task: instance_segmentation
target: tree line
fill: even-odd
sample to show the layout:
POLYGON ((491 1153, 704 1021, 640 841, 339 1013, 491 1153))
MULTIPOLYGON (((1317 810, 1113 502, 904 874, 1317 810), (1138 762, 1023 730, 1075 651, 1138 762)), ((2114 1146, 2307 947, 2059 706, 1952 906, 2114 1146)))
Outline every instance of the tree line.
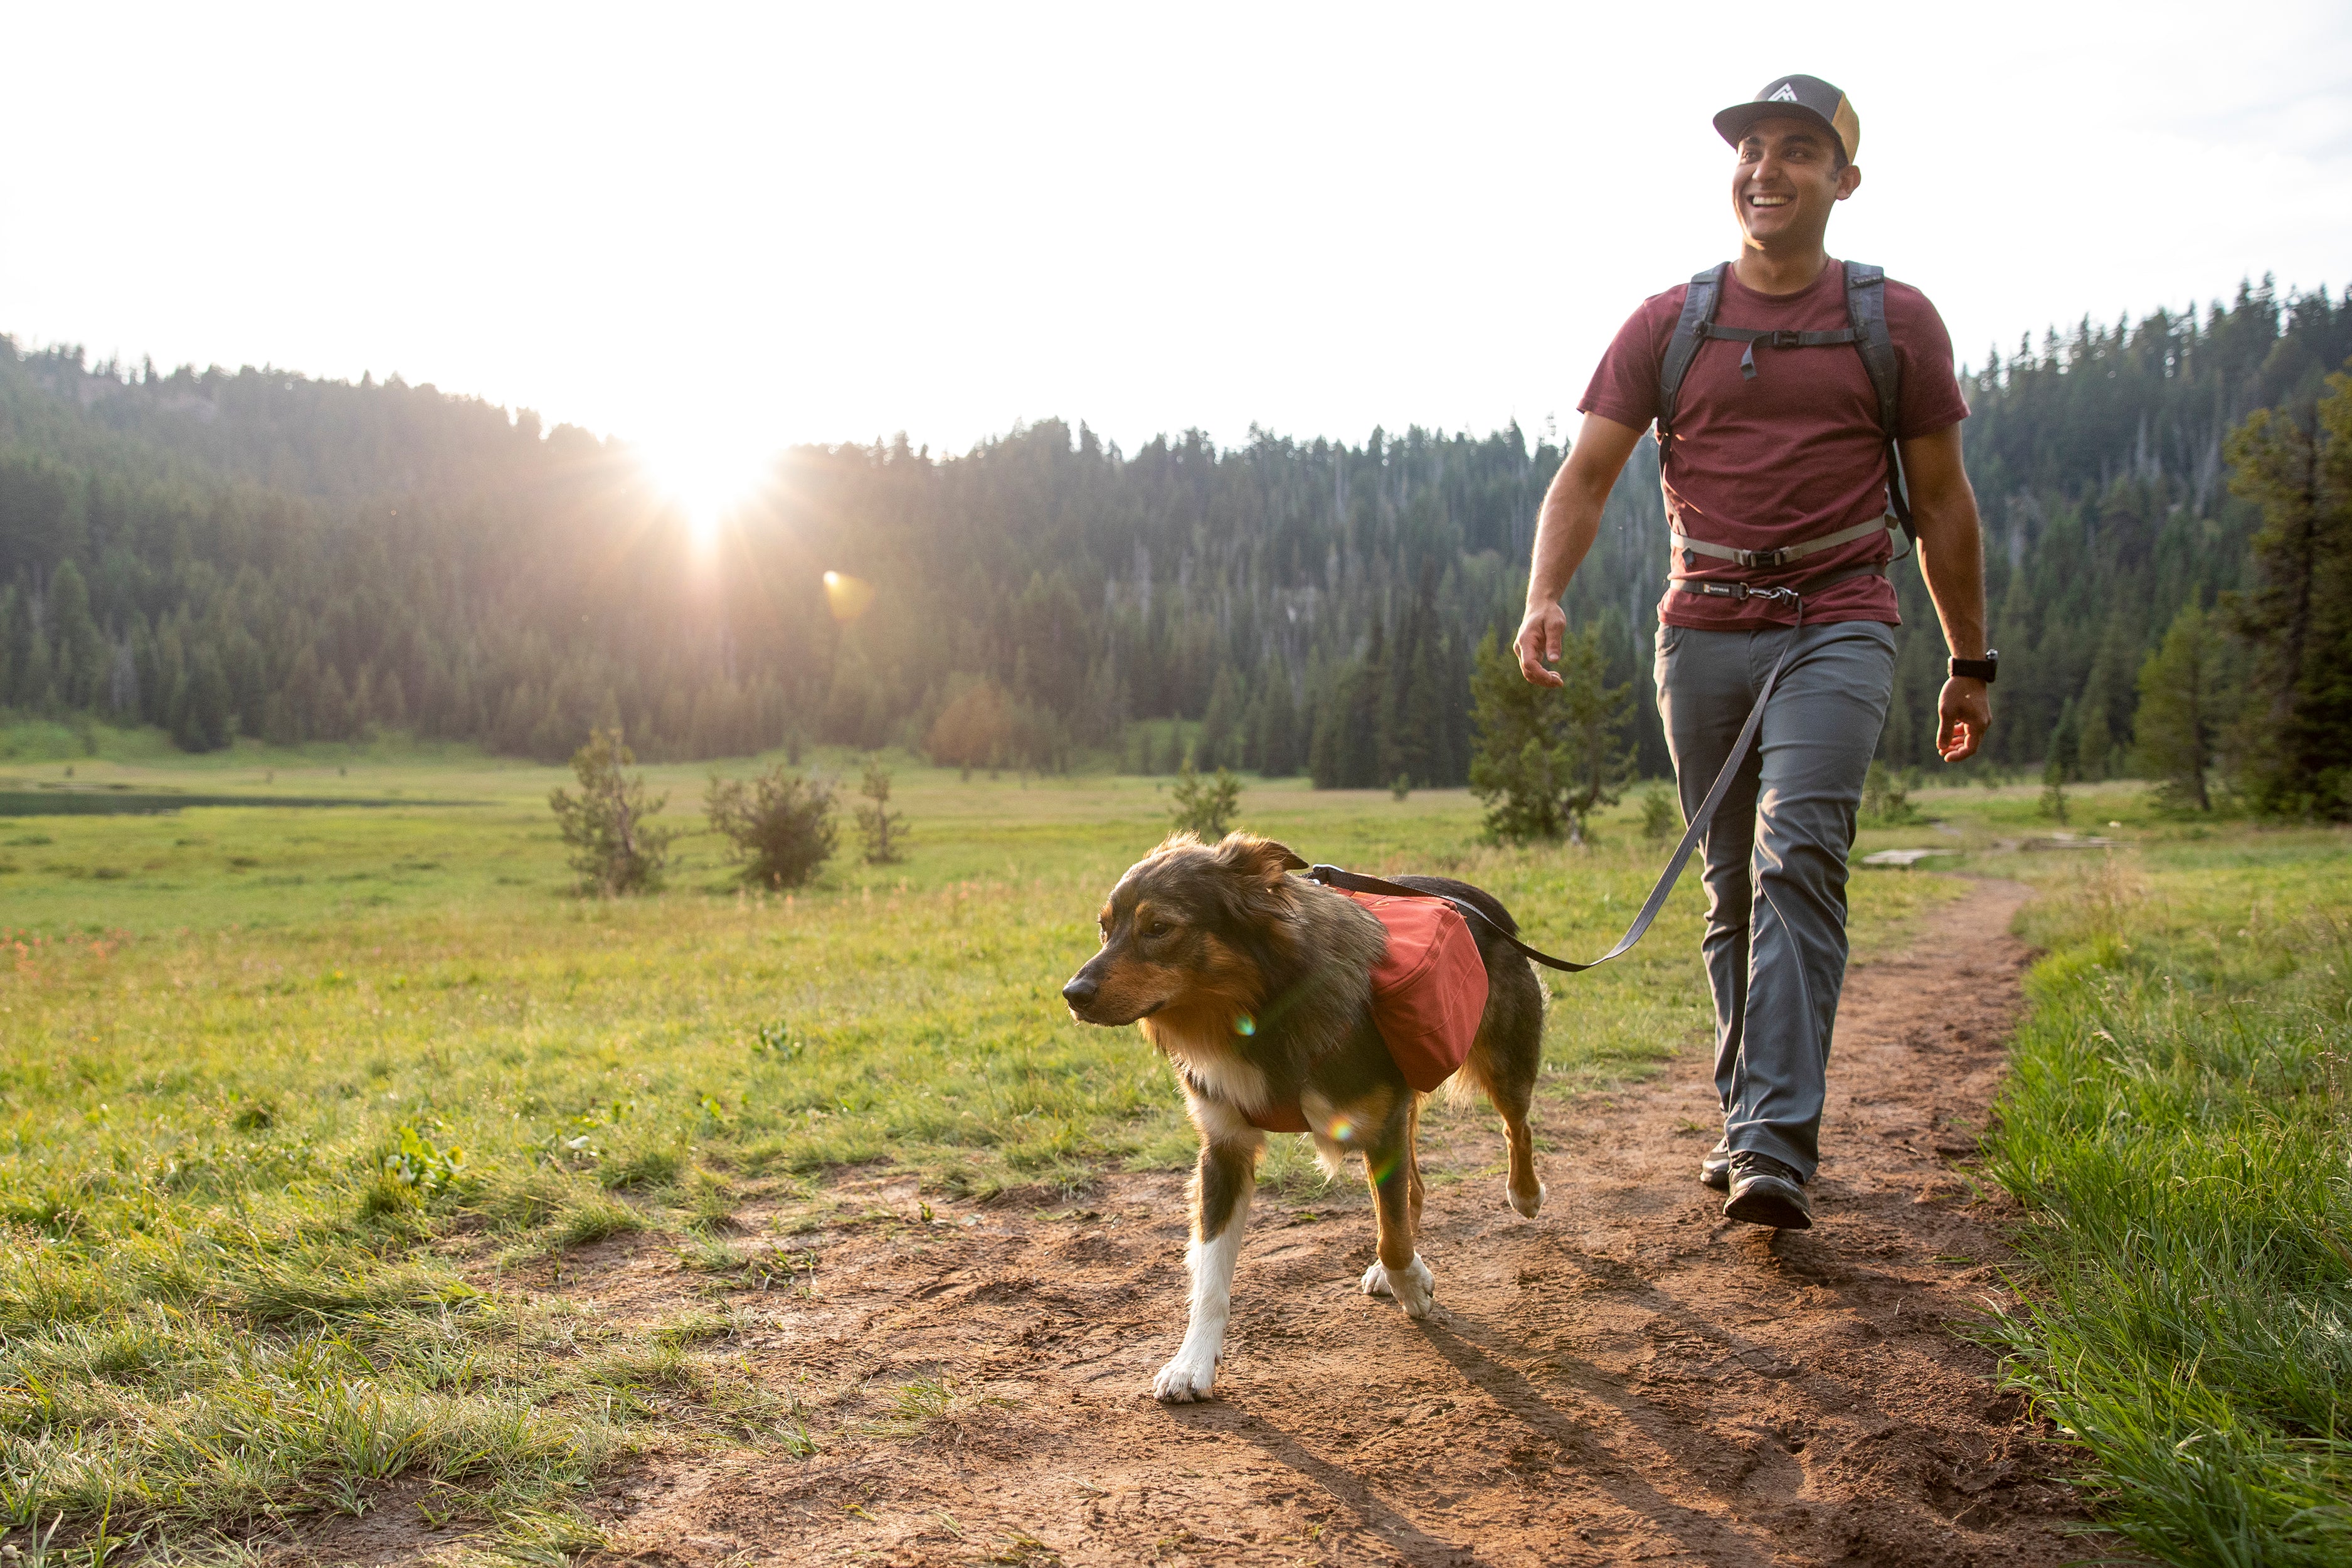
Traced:
MULTIPOLYGON (((1481 638, 1516 626, 1536 505, 1563 454, 1551 433, 1375 432, 1360 445, 1251 433, 1223 448, 1195 430, 1127 450, 1052 419, 943 458, 898 439, 790 450, 710 553, 688 549, 683 523, 623 445, 425 385, 324 381, 267 369, 156 372, 0 341, 0 708, 161 725, 192 751, 248 734, 288 742, 403 730, 561 762, 599 727, 619 728, 647 759, 710 758, 801 742, 908 747, 961 766, 1056 769, 1088 763, 1306 773, 1328 786, 1455 785, 1471 771, 1470 690, 1481 638), (863 586, 859 609, 827 593, 825 573, 863 586), (1184 735, 1182 747, 1137 744, 1144 732, 1184 735)), ((2131 765, 2138 671, 2184 608, 2255 589, 2262 500, 2231 491, 2228 434, 2257 408, 2315 407, 2325 374, 2352 356, 2352 305, 2263 284, 2210 308, 2047 334, 1969 373, 1969 463, 1986 516, 1995 641, 2004 654, 1992 762, 2097 776, 2131 765)), ((1647 679, 1665 532, 1647 442, 1612 496, 1601 539, 1566 600, 1606 689, 1633 684, 1627 739, 1639 773, 1666 770, 1647 679)), ((1943 648, 1915 569, 1903 566, 1897 704, 1882 751, 1895 767, 1928 763, 1943 648)))

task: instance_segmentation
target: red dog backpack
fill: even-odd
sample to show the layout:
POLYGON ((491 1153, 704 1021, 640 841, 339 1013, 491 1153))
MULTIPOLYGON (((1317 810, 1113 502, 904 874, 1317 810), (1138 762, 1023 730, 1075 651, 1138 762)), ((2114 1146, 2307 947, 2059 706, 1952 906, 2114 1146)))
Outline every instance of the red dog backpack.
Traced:
MULTIPOLYGON (((1486 969, 1465 918, 1444 899, 1369 895, 1331 889, 1356 901, 1380 921, 1389 936, 1385 952, 1371 973, 1372 1009, 1383 1042, 1408 1083, 1417 1091, 1433 1091, 1462 1066, 1475 1037, 1489 991, 1486 969)), ((1295 1101, 1248 1118, 1263 1131, 1302 1131, 1310 1130, 1298 1106, 1295 1101)))

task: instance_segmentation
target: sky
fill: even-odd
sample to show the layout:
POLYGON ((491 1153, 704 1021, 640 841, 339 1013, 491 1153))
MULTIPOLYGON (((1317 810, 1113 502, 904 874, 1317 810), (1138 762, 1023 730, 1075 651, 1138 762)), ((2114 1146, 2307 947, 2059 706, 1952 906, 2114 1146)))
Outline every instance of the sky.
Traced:
POLYGON ((637 443, 689 503, 717 506, 788 444, 908 437, 943 453, 1048 416, 1086 423, 1128 447, 1192 426, 1232 445, 1252 427, 1360 441, 1374 427, 1571 429, 1595 358, 1637 301, 1731 254, 1730 156, 1708 117, 1784 71, 1838 82, 1860 112, 1862 187, 1832 223, 1830 247, 1927 289, 1968 362, 2045 327, 2209 300, 2267 272, 2303 289, 2352 282, 2352 6, 2278 0, 2253 25, 2226 6, 2031 5, 1778 10, 1752 5, 521 5, 81 6, 0 0, 0 333, 163 366, 268 364, 333 378, 399 374, 637 443))

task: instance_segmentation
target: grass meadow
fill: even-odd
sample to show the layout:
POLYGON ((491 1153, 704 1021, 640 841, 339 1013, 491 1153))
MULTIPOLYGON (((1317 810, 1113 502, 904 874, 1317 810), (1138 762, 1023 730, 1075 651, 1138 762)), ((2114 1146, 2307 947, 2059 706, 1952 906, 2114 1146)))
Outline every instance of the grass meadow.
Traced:
MULTIPOLYGON (((665 893, 613 902, 574 897, 544 796, 564 773, 478 757, 335 751, 192 760, 145 754, 0 762, 0 790, 169 791, 366 799, 347 808, 201 807, 161 815, 0 818, 0 1520, 27 1540, 62 1515, 79 1561, 141 1550, 201 1558, 313 1513, 367 1510, 396 1481, 427 1515, 474 1523, 482 1552, 541 1561, 593 1541, 571 1502, 601 1469, 651 1444, 806 1444, 791 1396, 730 1374, 722 1310, 647 1324, 605 1322, 516 1276, 620 1231, 652 1231, 711 1268, 730 1268, 730 1211, 756 1198, 823 1204, 829 1177, 890 1164, 940 1194, 1079 1191, 1103 1171, 1188 1164, 1192 1142, 1166 1070, 1133 1034, 1071 1024, 1055 993, 1092 947, 1092 914, 1108 885, 1164 830, 1165 780, 987 778, 902 766, 897 796, 916 831, 904 864, 867 868, 845 854, 815 887, 781 897, 739 891, 709 836, 681 840, 665 893)), ((1492 886, 1541 940, 1597 952, 1630 917, 1662 855, 1622 806, 1594 849, 1482 847, 1475 804, 1460 793, 1329 794, 1260 780, 1244 796, 1242 820, 1315 858, 1374 870, 1447 869, 1492 886)), ((1547 1081, 1559 1094, 1640 1069, 1705 1027, 1693 885, 1635 955, 1581 983, 1547 1034, 1547 1081)), ((1872 877, 1857 889, 1864 941, 1890 943, 1945 888, 1934 878, 1872 877)), ((676 816, 697 821, 705 768, 653 768, 676 816)), ((1268 1181, 1320 1184, 1310 1158, 1282 1139, 1268 1181)))
MULTIPOLYGON (((665 893, 614 902, 575 897, 544 798, 561 771, 399 747, 180 758, 132 738, 99 746, 19 734, 0 788, 251 795, 257 804, 155 815, 0 817, 0 1525, 28 1550, 55 1525, 51 1559, 228 1560, 310 1517, 396 1506, 467 1527, 472 1554, 550 1563, 596 1541, 576 1501, 633 1453, 740 1444, 806 1451, 793 1391, 748 1379, 727 1356, 728 1297, 657 1321, 608 1320, 542 1285, 572 1247, 643 1231, 715 1277, 741 1268, 734 1212, 822 1213, 839 1177, 894 1168, 936 1195, 1076 1194, 1106 1171, 1185 1165, 1192 1144, 1168 1074, 1133 1034, 1072 1025, 1055 993, 1087 952, 1100 893, 1164 828, 1165 780, 972 777, 902 763, 897 797, 916 832, 903 865, 835 860, 818 885, 783 897, 739 891, 709 836, 681 839, 665 893), (270 794, 374 802, 334 809, 259 805, 270 794)), ((1948 847, 1953 866, 2038 882, 2026 933, 2047 949, 1988 1172, 2026 1203, 2027 1310, 1986 1323, 2017 1377, 2084 1446, 2105 1515, 2149 1553, 2178 1563, 2343 1562, 2352 1458, 2337 1407, 2352 1384, 2352 1196, 2347 1196, 2347 836, 2167 822, 2126 784, 2074 795, 2077 830, 2118 824, 2121 851, 2019 853, 2006 847, 2042 832, 2033 788, 1928 790, 1914 798, 1942 826, 1869 827, 1858 847, 1948 847)), ((1447 870, 1494 888, 1538 942, 1570 954, 1600 952, 1632 914, 1662 858, 1628 799, 1591 848, 1494 849, 1479 842, 1476 804, 1459 793, 1315 793, 1297 781, 1251 781, 1241 819, 1308 856, 1375 871, 1447 870)), ((1563 1096, 1642 1070, 1706 1028, 1694 878, 1635 954, 1589 977, 1549 977, 1546 1091, 1563 1096)), ((1922 870, 1856 876, 1856 948, 1895 948, 1958 880, 1922 870)), ((704 768, 650 768, 677 817, 698 824, 704 768)), ((1322 1181, 1296 1140, 1278 1140, 1265 1178, 1277 1188, 1322 1181)))

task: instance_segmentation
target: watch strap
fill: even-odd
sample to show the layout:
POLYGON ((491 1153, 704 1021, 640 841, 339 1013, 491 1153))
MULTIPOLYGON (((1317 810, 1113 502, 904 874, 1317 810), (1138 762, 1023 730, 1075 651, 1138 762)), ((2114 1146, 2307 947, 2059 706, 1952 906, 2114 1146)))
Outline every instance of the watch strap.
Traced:
POLYGON ((1989 649, 1983 659, 1968 659, 1954 658, 1948 660, 1949 676, 1958 679, 1973 679, 1991 683, 1996 679, 1998 658, 1997 651, 1989 649))

